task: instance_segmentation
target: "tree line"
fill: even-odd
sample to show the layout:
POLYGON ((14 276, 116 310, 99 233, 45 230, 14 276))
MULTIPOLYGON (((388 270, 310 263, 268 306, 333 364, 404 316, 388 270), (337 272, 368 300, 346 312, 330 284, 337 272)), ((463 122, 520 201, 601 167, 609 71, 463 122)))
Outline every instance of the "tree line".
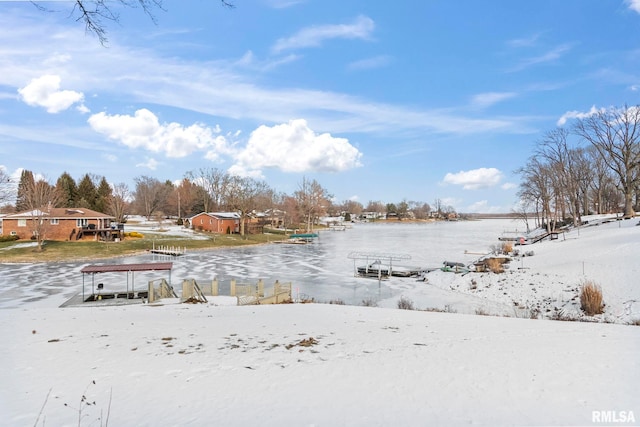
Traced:
POLYGON ((559 127, 545 133, 525 165, 517 170, 522 177, 518 194, 521 203, 517 212, 528 222, 528 215, 534 212, 535 226, 545 226, 549 232, 560 224, 571 223, 579 225, 583 215, 622 212, 624 218, 632 218, 640 208, 640 106, 626 106, 603 109, 578 119, 569 127, 559 127))
MULTIPOLYGON (((215 212, 230 211, 237 212, 242 219, 240 233, 245 235, 244 220, 255 212, 277 212, 279 221, 285 225, 303 226, 309 231, 321 216, 345 216, 349 218, 359 218, 366 212, 392 216, 402 219, 427 219, 431 214, 431 207, 428 203, 403 200, 398 203, 384 203, 380 201, 370 201, 366 207, 357 201, 349 200, 337 203, 332 200, 332 195, 317 181, 303 178, 294 194, 287 194, 274 190, 266 182, 253 178, 236 176, 215 168, 200 168, 186 173, 180 182, 161 181, 154 177, 143 175, 135 178, 133 189, 125 183, 109 184, 105 176, 87 173, 76 180, 67 172, 62 173, 54 183, 42 178, 36 178, 31 170, 23 170, 17 185, 17 196, 13 205, 8 189, 10 182, 5 172, 0 169, 0 203, 4 212, 45 211, 46 207, 69 208, 85 208, 109 214, 115 217, 117 222, 126 222, 128 215, 141 215, 150 220, 171 217, 181 224, 183 220, 201 212, 215 212)), ((436 199, 434 205, 438 214, 444 215, 454 210, 436 199)))

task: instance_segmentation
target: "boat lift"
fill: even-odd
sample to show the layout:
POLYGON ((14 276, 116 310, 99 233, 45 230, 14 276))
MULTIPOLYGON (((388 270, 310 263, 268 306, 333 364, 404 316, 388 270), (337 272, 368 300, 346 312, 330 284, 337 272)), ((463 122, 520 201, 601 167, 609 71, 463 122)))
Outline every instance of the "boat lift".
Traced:
POLYGON ((358 277, 365 277, 376 278, 379 280, 395 275, 402 276, 407 276, 411 274, 412 270, 407 271, 403 269, 398 269, 394 270, 393 263, 399 261, 411 260, 411 256, 407 254, 400 254, 369 252, 350 252, 348 258, 354 260, 354 275, 358 277), (356 261, 364 261, 365 265, 360 267, 356 265, 356 261))

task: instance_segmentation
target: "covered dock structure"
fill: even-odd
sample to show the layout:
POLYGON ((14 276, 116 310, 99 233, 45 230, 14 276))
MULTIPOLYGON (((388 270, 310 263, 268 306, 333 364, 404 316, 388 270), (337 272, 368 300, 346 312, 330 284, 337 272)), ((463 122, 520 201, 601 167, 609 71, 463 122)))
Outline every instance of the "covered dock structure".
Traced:
POLYGON ((67 301, 63 306, 96 301, 105 301, 112 300, 115 304, 116 300, 122 303, 128 300, 139 301, 148 298, 148 287, 146 283, 143 290, 136 290, 135 273, 140 272, 160 271, 169 273, 167 282, 171 284, 171 271, 173 266, 173 262, 156 262, 154 263, 114 264, 90 265, 83 267, 80 271, 82 274, 82 293, 67 301), (96 275, 105 273, 126 273, 126 288, 121 291, 105 291, 103 283, 96 283, 96 275))

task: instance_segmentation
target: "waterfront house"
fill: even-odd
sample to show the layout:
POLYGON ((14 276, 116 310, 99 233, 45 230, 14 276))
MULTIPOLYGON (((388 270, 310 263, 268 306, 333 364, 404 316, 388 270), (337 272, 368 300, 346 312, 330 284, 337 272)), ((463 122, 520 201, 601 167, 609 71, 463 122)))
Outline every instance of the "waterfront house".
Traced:
POLYGON ((223 234, 240 233, 240 215, 235 212, 202 212, 188 219, 192 228, 199 231, 204 231, 223 234))
POLYGON ((63 241, 68 240, 82 240, 86 239, 97 240, 114 240, 123 238, 123 228, 115 223, 115 217, 110 215, 84 208, 48 208, 44 210, 26 211, 7 215, 2 218, 2 234, 16 236, 20 239, 31 239, 34 232, 33 221, 41 221, 44 225, 42 229, 46 230, 46 239, 63 241))

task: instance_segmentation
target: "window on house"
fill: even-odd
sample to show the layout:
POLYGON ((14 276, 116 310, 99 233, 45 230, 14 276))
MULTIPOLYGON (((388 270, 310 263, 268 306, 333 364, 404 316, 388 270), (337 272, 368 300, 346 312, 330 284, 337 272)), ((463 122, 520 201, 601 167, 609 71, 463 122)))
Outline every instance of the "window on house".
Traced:
POLYGON ((202 218, 201 220, 200 218, 200 224, 202 225, 204 223, 202 218))
POLYGON ((88 219, 84 218, 80 218, 82 219, 77 219, 76 222, 77 227, 86 227, 88 224, 88 219))
POLYGON ((50 220, 50 224, 53 225, 59 225, 59 219, 57 218, 51 218, 50 220))
POLYGON ((18 219, 17 223, 18 227, 26 227, 27 223, 27 220, 25 219, 18 219))
POLYGON ((11 230, 10 235, 17 235, 17 232, 16 231, 12 231, 11 230))

